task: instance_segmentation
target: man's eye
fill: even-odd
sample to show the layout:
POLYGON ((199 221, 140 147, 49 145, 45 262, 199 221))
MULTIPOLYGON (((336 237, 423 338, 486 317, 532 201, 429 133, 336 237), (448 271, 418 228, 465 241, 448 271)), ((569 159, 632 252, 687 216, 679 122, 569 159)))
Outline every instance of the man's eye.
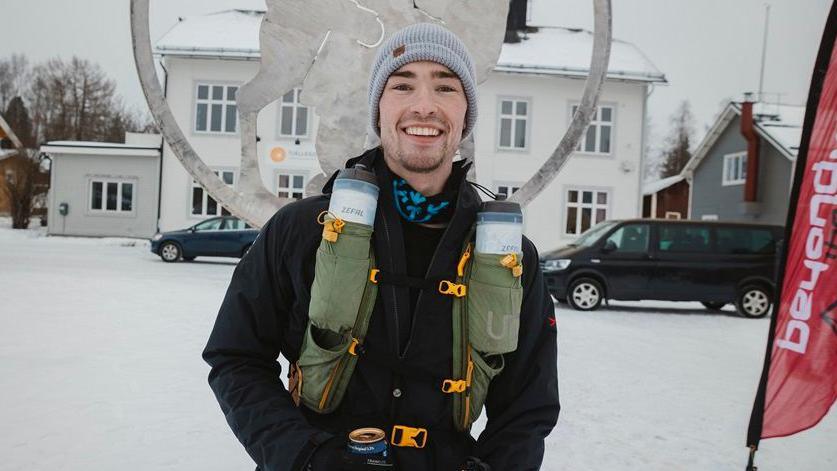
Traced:
POLYGON ((446 86, 441 86, 437 89, 440 91, 445 92, 455 92, 459 91, 455 88, 454 87, 445 85, 446 86))
POLYGON ((411 88, 409 85, 405 84, 398 84, 394 86, 393 85, 392 89, 402 91, 407 91, 411 89, 411 88))

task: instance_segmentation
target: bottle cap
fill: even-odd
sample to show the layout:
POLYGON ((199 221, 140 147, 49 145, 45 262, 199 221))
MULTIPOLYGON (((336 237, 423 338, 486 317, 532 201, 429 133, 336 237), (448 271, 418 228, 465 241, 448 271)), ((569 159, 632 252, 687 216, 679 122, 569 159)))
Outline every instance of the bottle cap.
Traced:
POLYGON ((339 179, 350 179, 362 181, 369 183, 373 185, 378 186, 377 180, 374 173, 363 169, 355 168, 348 168, 346 169, 340 170, 336 178, 339 179))
POLYGON ((521 208, 519 204, 511 201, 487 201, 482 203, 479 212, 486 212, 507 213, 522 214, 521 208))

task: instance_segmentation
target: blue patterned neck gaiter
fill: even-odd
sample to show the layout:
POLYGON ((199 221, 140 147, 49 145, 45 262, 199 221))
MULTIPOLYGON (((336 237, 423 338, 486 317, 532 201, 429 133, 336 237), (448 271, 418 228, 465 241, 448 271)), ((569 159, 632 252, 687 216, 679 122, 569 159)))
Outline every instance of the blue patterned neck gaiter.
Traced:
POLYGON ((414 189, 402 178, 393 174, 392 184, 394 205, 399 213, 406 221, 417 223, 439 223, 449 221, 452 214, 451 210, 456 193, 449 191, 448 184, 442 193, 430 197, 426 197, 414 189))

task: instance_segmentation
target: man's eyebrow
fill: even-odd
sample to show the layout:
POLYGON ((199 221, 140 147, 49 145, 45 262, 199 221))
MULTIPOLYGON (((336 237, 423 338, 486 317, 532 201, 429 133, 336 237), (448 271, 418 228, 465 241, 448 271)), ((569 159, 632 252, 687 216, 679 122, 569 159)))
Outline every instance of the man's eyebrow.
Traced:
POLYGON ((411 79, 416 78, 416 74, 410 71, 396 71, 389 75, 392 76, 405 78, 409 78, 411 79))
POLYGON ((441 70, 437 70, 432 72, 432 77, 435 78, 450 78, 457 79, 459 78, 455 73, 447 71, 441 70))

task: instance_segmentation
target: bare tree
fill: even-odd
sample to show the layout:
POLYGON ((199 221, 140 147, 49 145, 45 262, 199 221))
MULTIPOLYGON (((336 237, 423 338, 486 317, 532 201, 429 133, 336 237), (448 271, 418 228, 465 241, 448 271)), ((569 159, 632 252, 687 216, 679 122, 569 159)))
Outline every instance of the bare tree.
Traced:
POLYGON ((690 149, 691 142, 694 131, 694 119, 690 109, 690 105, 688 101, 684 100, 672 116, 671 120, 672 126, 669 135, 664 141, 661 159, 661 178, 666 178, 679 174, 691 158, 692 155, 690 149))
POLYGON ((150 126, 150 118, 145 114, 129 109, 115 92, 115 82, 107 76, 98 65, 87 60, 74 57, 68 61, 53 59, 34 67, 27 97, 32 111, 34 130, 39 141, 60 140, 101 141, 122 142, 125 131, 142 131, 150 126))

